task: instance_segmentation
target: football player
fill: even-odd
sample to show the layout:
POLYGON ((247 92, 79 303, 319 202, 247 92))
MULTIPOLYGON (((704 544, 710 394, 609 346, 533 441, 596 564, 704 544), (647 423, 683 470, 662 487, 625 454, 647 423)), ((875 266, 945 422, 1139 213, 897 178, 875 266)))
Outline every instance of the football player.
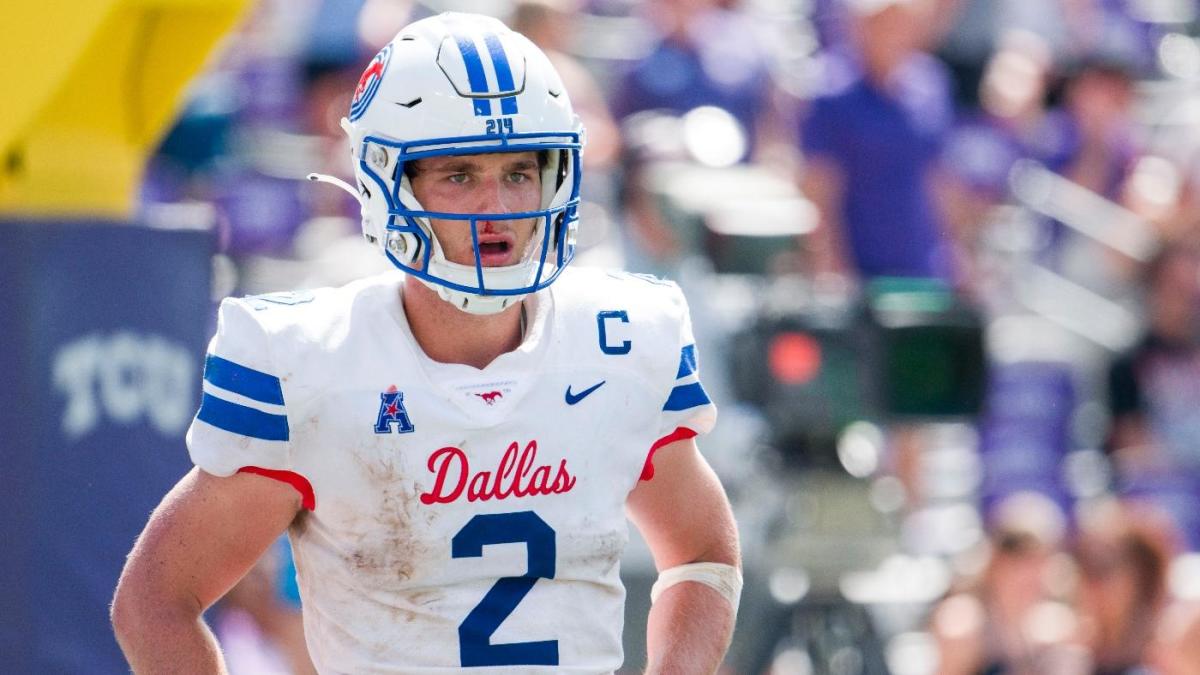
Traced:
POLYGON ((716 411, 700 383, 687 305, 675 284, 650 277, 566 267, 574 254, 584 133, 558 77, 541 51, 493 18, 445 13, 407 26, 368 64, 343 126, 349 135, 357 186, 342 184, 360 201, 364 236, 402 271, 330 289, 225 300, 207 357, 201 406, 186 439, 195 468, 164 498, 133 548, 115 595, 112 618, 122 647, 136 672, 220 672, 221 651, 200 617, 285 529, 295 552, 308 648, 319 671, 334 673, 558 672, 611 673, 622 665, 623 588, 618 565, 628 536, 626 515, 644 535, 659 570, 647 634, 651 672, 713 673, 729 644, 741 586, 737 534, 725 493, 693 440, 714 425, 716 411))

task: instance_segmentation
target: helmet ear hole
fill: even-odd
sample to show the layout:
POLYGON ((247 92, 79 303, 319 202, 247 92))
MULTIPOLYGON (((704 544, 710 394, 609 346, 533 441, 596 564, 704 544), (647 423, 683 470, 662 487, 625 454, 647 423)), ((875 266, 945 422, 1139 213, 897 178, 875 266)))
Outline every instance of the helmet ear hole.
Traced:
POLYGON ((560 193, 564 185, 571 176, 572 169, 572 152, 562 149, 539 151, 539 163, 541 167, 542 193, 542 201, 541 208, 545 209, 553 206, 564 197, 560 193))
POLYGON ((558 150, 557 153, 559 156, 559 168, 555 187, 556 191, 562 186, 567 177, 567 172, 570 167, 570 156, 568 151, 564 150, 558 150))

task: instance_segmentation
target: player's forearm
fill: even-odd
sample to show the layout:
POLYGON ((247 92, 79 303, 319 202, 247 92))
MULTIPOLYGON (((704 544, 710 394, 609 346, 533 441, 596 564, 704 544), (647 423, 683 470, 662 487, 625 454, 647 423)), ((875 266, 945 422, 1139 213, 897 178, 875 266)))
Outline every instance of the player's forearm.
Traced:
POLYGON ((659 675, 716 673, 730 644, 734 625, 733 610, 728 600, 711 588, 696 582, 685 582, 674 585, 663 592, 654 603, 649 614, 647 630, 648 662, 646 674, 659 675))
POLYGON ((200 617, 188 613, 163 609, 150 610, 114 604, 113 622, 117 640, 135 674, 179 673, 194 673, 208 675, 224 675, 227 671, 216 639, 200 617))

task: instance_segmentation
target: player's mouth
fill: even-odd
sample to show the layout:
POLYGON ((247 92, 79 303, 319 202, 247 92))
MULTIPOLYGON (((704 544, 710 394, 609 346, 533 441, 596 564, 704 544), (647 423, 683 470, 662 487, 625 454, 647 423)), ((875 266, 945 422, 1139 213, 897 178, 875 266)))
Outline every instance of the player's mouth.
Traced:
POLYGON ((482 266, 487 267, 505 266, 512 264, 515 251, 515 243, 511 235, 494 233, 479 234, 479 257, 482 266))

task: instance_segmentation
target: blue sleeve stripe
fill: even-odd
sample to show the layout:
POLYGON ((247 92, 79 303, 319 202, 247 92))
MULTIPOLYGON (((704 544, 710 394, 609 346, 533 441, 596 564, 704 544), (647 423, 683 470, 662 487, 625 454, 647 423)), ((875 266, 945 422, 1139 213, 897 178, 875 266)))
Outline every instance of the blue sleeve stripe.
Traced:
POLYGON ((270 404, 283 405, 284 401, 279 378, 244 366, 209 353, 206 359, 204 379, 213 385, 256 401, 270 404))
POLYGON ((664 411, 680 411, 703 405, 709 404, 710 400, 700 383, 696 382, 690 384, 674 387, 663 408, 664 411))
POLYGON ((681 351, 681 358, 679 368, 677 374, 677 379, 691 374, 696 371, 697 365, 694 343, 683 347, 681 351))
POLYGON ((267 413, 238 404, 232 403, 204 392, 197 419, 229 432, 258 439, 272 441, 289 441, 289 428, 286 416, 267 413))

